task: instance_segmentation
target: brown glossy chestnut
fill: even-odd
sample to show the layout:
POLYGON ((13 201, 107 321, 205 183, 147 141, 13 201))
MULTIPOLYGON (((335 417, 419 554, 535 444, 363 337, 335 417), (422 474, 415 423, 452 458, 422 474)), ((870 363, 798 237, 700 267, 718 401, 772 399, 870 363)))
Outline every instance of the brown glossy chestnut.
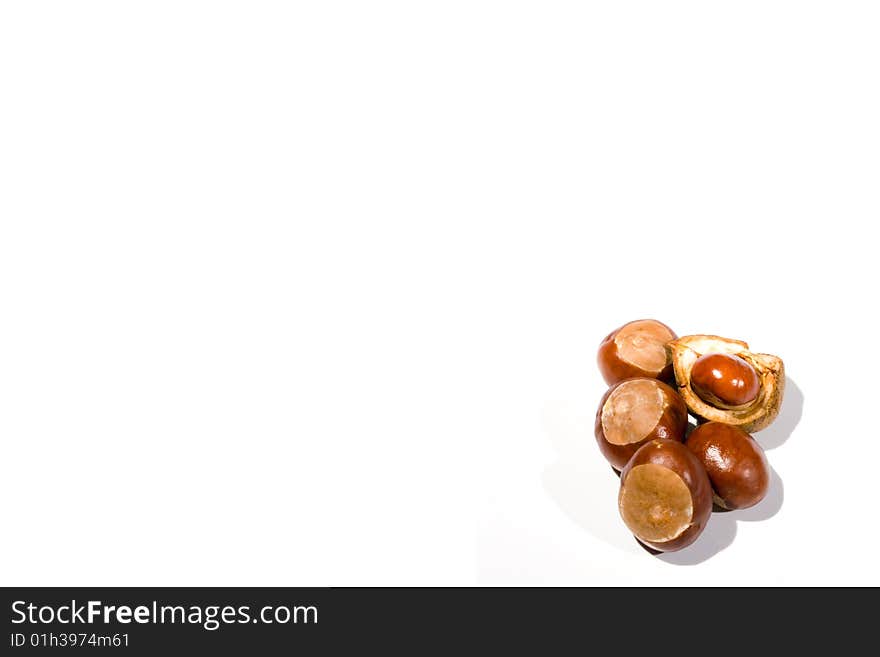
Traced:
POLYGON ((735 407, 751 403, 760 393, 760 380, 756 371, 747 361, 734 354, 712 353, 703 355, 695 361, 691 370, 691 387, 705 401, 719 407, 735 407))
POLYGON ((688 422, 687 408, 681 397, 667 384, 652 378, 639 377, 625 380, 609 388, 600 401, 595 420, 595 436, 603 455, 615 469, 621 470, 637 450, 645 443, 660 438, 683 442, 688 422))
POLYGON ((704 465, 683 444, 675 441, 657 439, 644 444, 633 456, 622 471, 618 502, 620 514, 626 525, 639 541, 651 548, 664 552, 676 551, 694 543, 705 527, 712 512, 712 489, 704 465))
POLYGON ((704 465, 715 493, 715 503, 724 508, 732 510, 751 507, 758 503, 766 496, 769 485, 769 467, 763 449, 749 434, 737 427, 717 422, 708 422, 697 427, 690 435, 685 443, 687 447, 704 465))
POLYGON ((648 377, 668 381, 672 381, 672 364, 666 345, 678 337, 669 327, 659 321, 651 319, 643 319, 630 322, 618 328, 603 339, 598 350, 597 361, 602 376, 610 386, 624 379, 634 377, 648 377))

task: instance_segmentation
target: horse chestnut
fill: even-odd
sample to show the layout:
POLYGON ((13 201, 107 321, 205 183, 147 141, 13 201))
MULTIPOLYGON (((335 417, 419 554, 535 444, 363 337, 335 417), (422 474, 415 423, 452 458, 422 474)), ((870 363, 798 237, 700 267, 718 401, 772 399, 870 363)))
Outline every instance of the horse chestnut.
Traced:
POLYGON ((672 364, 666 345, 678 336, 667 326, 657 320, 644 319, 630 322, 613 331, 604 338, 600 345, 597 358, 599 369, 607 384, 613 385, 627 378, 636 377, 648 377, 668 381, 672 381, 672 364))
POLYGON ((702 399, 718 407, 730 407, 741 406, 755 400, 760 390, 760 381, 754 368, 747 362, 736 355, 719 353, 702 355, 694 362, 691 372, 691 386, 702 399))
POLYGON ((659 438, 683 441, 688 422, 687 408, 680 396, 669 386, 655 379, 642 377, 624 380, 608 390, 600 402, 595 421, 595 436, 603 455, 615 469, 621 470, 636 451, 646 442, 659 438))
POLYGON ((715 494, 715 502, 720 506, 727 509, 740 509, 754 506, 766 496, 769 485, 769 466, 763 450, 749 434, 736 427, 717 422, 708 422, 697 427, 690 435, 685 444, 690 451, 700 459, 706 469, 715 494))
POLYGON ((679 550, 694 542, 706 526, 712 510, 712 489, 704 465, 681 443, 669 440, 654 440, 639 448, 622 471, 618 502, 620 514, 626 525, 639 541, 653 549, 665 552, 679 550))

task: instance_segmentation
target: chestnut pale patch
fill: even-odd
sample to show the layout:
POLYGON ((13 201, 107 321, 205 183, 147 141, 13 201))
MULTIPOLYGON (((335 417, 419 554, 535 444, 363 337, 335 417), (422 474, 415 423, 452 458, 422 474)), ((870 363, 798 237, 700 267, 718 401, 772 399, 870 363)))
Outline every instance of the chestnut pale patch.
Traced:
POLYGON ((638 379, 621 383, 609 396, 602 408, 601 422, 605 438, 610 444, 623 445, 639 442, 655 429, 665 409, 663 393, 655 380, 638 379))
POLYGON ((675 539, 688 529, 693 519, 693 503, 690 490, 682 478, 672 470, 656 463, 648 463, 633 467, 627 474, 620 491, 619 500, 620 513, 625 523, 635 536, 644 541, 660 543, 675 539))
POLYGON ((621 328, 614 339, 620 358, 629 363, 648 372, 659 372, 667 365, 667 355, 666 344, 677 337, 667 327, 655 321, 649 320, 638 320, 630 323, 621 328))

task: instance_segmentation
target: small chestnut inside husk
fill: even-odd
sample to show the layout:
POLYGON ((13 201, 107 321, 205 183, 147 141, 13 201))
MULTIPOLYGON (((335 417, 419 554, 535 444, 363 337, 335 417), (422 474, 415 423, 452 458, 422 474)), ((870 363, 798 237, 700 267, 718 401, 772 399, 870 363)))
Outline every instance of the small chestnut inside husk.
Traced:
POLYGON ((654 378, 671 382, 673 373, 671 359, 666 345, 677 337, 671 329, 661 322, 651 319, 642 319, 627 323, 613 331, 602 340, 598 351, 597 360, 600 372, 608 385, 613 385, 627 378, 638 377, 654 378))
POLYGON ((603 455, 615 469, 621 470, 640 447, 649 441, 660 438, 683 442, 688 422, 687 408, 683 400, 671 387, 660 381, 652 378, 639 377, 625 380, 609 388, 600 401, 595 420, 595 437, 603 455))
POLYGON ((750 403, 756 398, 760 391, 760 380, 754 368, 747 361, 733 354, 714 353, 701 356, 694 362, 691 372, 691 387, 701 399, 719 408, 738 408, 750 403))
POLYGON ((712 489, 705 469, 700 461, 680 442, 657 439, 643 445, 633 456, 622 471, 618 502, 620 514, 626 525, 640 542, 660 552, 676 551, 693 543, 704 529, 712 512, 712 489))
POLYGON ((692 335, 675 339, 668 344, 673 364, 678 391, 693 414, 702 419, 738 426, 746 432, 756 432, 768 426, 778 415, 782 401, 785 383, 785 373, 783 361, 775 355, 751 352, 746 342, 710 335, 692 335))
POLYGON ((698 426, 686 440, 686 446, 704 464, 715 494, 714 502, 725 509, 741 509, 751 507, 758 503, 766 496, 769 485, 769 466, 763 449, 748 433, 736 427, 717 422, 708 422, 698 426))

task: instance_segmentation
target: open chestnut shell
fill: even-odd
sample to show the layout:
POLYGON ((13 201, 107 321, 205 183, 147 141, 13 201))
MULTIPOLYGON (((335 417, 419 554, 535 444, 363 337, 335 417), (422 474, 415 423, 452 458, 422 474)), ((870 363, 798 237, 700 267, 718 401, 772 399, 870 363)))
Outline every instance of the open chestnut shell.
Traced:
POLYGON ((661 322, 651 319, 643 319, 630 322, 618 328, 603 339, 598 349, 597 362, 602 375, 608 385, 613 385, 627 378, 638 377, 649 377, 671 382, 673 373, 671 360, 666 345, 677 336, 670 328, 661 322))
POLYGON ((595 420, 595 436, 602 454, 615 469, 621 470, 640 447, 649 441, 660 438, 683 442, 688 422, 687 408, 681 397, 668 385, 654 378, 638 377, 625 380, 609 388, 600 401, 595 420))
POLYGON ((699 459, 680 442, 659 439, 648 442, 637 451, 622 471, 618 502, 620 514, 626 525, 639 541, 649 547, 662 552, 676 551, 693 543, 704 530, 712 511, 712 490, 707 473, 699 459))
POLYGON ((673 364, 678 391, 693 414, 703 419, 737 426, 747 432, 756 432, 768 426, 778 415, 784 393, 785 377, 783 360, 774 355, 751 352, 746 342, 712 335, 691 335, 672 340, 668 345, 673 364))
POLYGON ((714 502, 723 508, 732 510, 751 507, 758 503, 766 496, 769 485, 769 466, 763 449, 749 434, 737 427, 716 422, 707 422, 697 427, 686 440, 685 445, 704 464, 714 492, 714 502))

